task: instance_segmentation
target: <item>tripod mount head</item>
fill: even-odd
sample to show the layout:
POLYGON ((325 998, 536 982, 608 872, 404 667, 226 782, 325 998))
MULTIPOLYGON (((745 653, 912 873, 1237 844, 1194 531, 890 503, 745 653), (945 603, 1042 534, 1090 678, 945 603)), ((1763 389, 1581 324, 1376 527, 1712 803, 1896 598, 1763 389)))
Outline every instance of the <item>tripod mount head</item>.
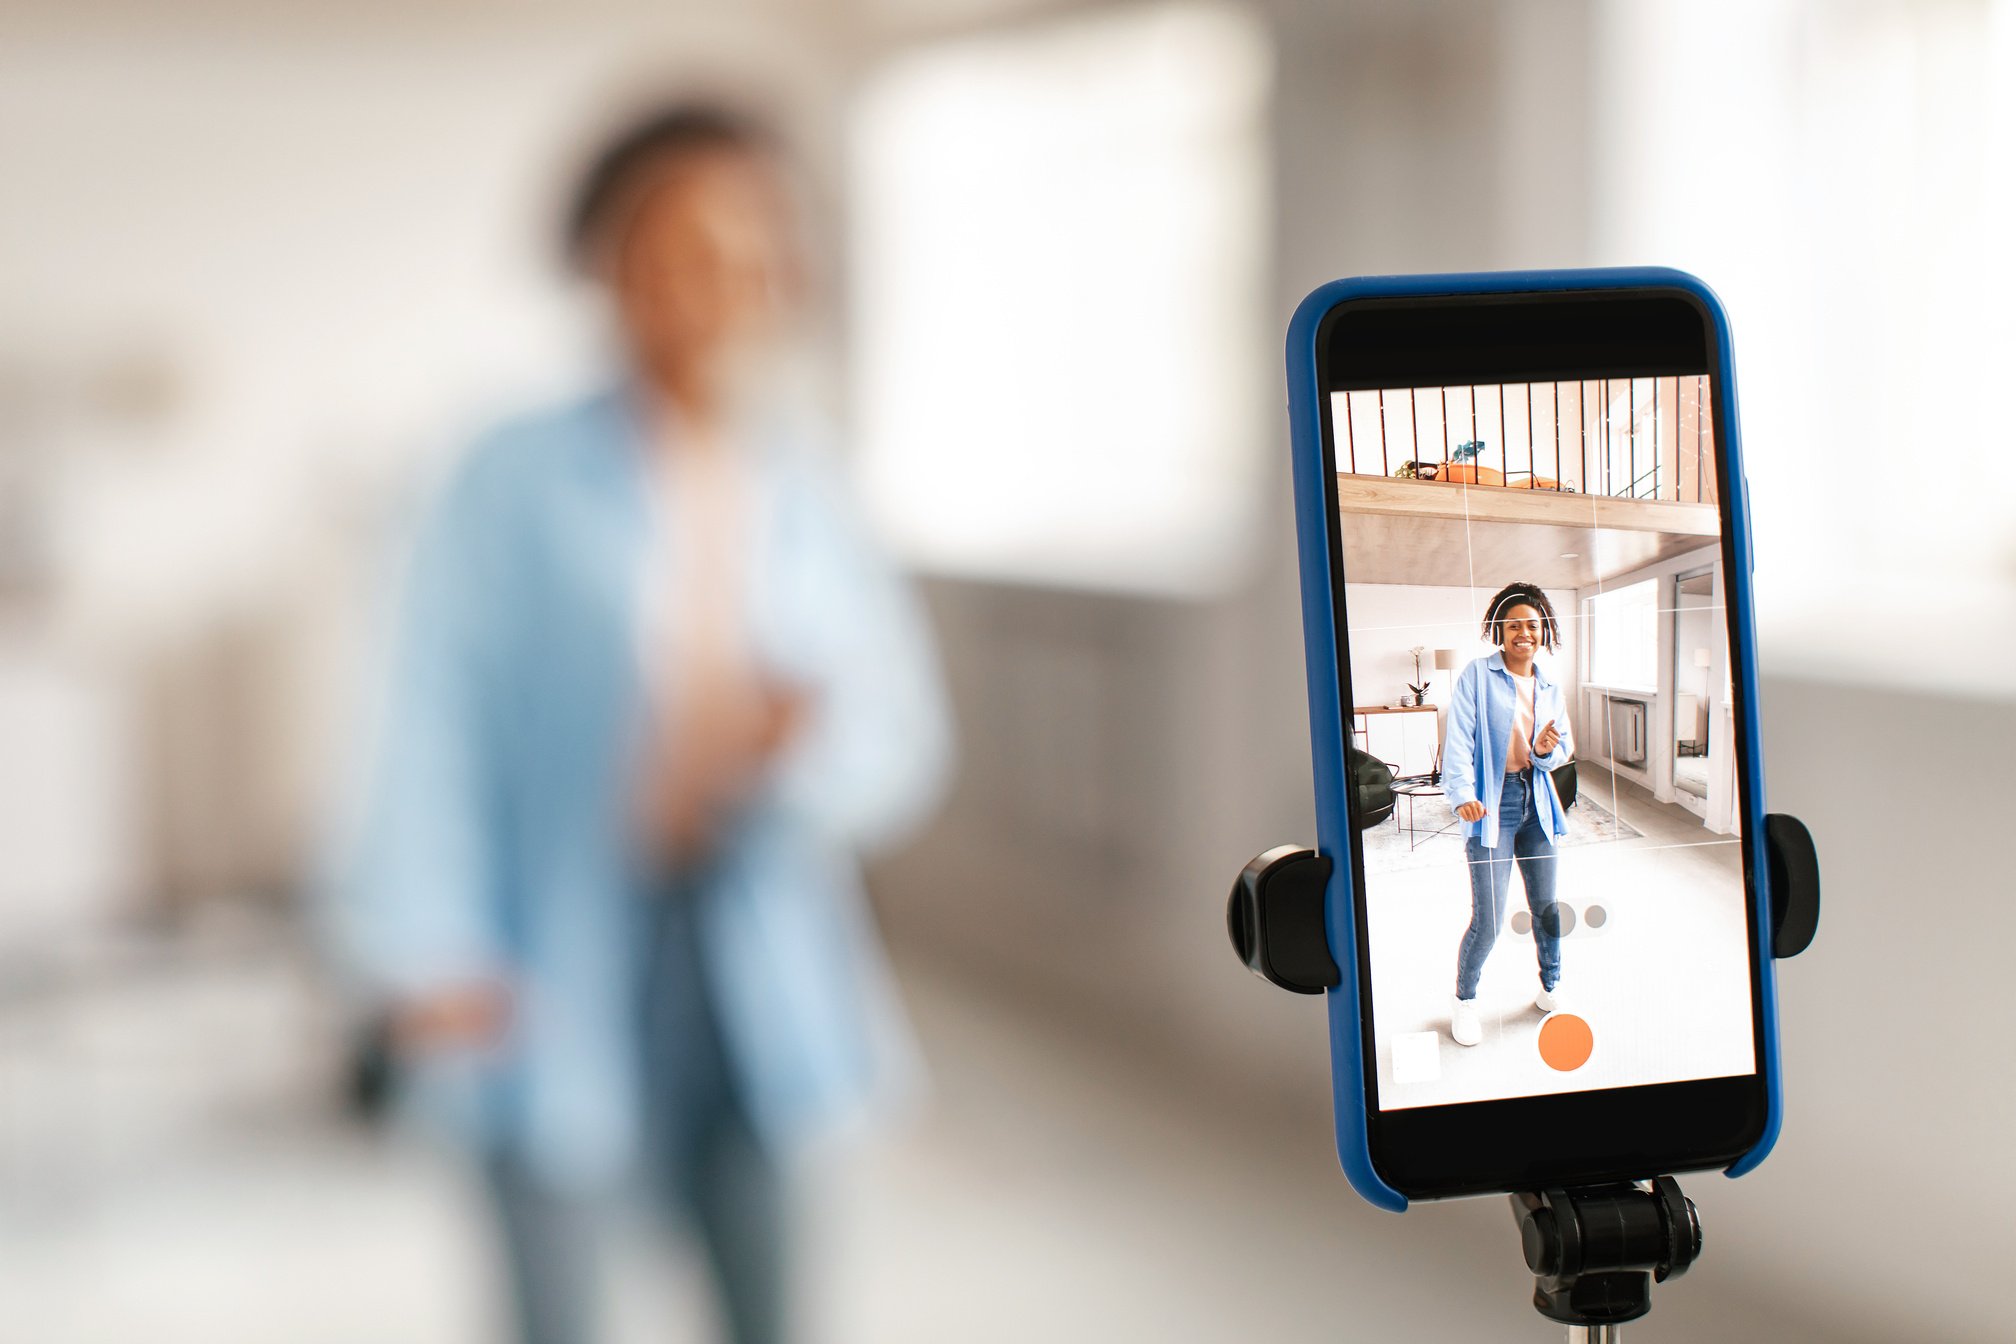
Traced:
POLYGON ((1652 1285, 1683 1274, 1701 1252, 1702 1231, 1695 1207, 1672 1177, 1660 1177, 1646 1185, 1624 1183, 1513 1194, 1511 1200, 1527 1267, 1537 1276, 1533 1304, 1542 1315, 1565 1324, 1584 1327, 1621 1324, 1649 1313, 1652 1285))

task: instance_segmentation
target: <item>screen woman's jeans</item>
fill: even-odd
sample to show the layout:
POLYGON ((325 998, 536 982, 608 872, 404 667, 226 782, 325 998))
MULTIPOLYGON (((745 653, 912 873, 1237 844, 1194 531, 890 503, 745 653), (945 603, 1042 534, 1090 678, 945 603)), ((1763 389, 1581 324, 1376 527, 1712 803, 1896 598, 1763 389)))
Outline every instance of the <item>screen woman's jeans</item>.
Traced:
POLYGON ((1508 888, 1516 860, 1531 915, 1541 981, 1545 989, 1552 990, 1560 979, 1560 925, 1555 903, 1556 859, 1554 842, 1539 819, 1534 799, 1536 783, 1530 770, 1504 776, 1499 809, 1498 844, 1487 849, 1476 836, 1466 840, 1466 852, 1473 899, 1473 916, 1459 947, 1456 992, 1460 999, 1474 999, 1484 964, 1493 948, 1504 921, 1508 888))
MULTIPOLYGON (((783 1173, 758 1141, 737 1092, 710 999, 695 915, 703 893, 669 881, 645 897, 649 928, 639 1027, 645 1058, 647 1147, 646 1202, 695 1234, 714 1285, 724 1336, 735 1344, 775 1344, 786 1337, 787 1245, 790 1240, 789 1192, 783 1173)), ((588 1344, 597 1337, 597 1248, 609 1210, 553 1193, 509 1156, 492 1159, 487 1173, 507 1253, 518 1344, 588 1344)))

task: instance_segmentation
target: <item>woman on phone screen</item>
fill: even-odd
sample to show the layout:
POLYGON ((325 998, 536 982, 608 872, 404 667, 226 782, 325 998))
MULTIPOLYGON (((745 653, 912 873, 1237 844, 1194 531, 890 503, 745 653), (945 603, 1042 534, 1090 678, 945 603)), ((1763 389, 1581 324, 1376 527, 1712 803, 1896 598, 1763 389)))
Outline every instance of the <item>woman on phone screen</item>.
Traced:
POLYGON ((1537 585, 1515 581, 1493 596, 1483 619, 1482 634, 1498 651, 1472 662, 1459 674, 1453 690, 1443 760, 1443 792, 1463 825, 1473 902, 1473 917, 1460 942, 1451 1032, 1458 1045, 1476 1045, 1483 1037, 1476 996, 1481 973, 1503 923, 1507 892, 1515 859, 1532 916, 1541 987, 1535 1005, 1545 1013, 1561 1007, 1560 925, 1555 904, 1555 838, 1566 835, 1566 817, 1549 775, 1572 757, 1572 742, 1563 692, 1537 658, 1560 642, 1552 603, 1537 585))

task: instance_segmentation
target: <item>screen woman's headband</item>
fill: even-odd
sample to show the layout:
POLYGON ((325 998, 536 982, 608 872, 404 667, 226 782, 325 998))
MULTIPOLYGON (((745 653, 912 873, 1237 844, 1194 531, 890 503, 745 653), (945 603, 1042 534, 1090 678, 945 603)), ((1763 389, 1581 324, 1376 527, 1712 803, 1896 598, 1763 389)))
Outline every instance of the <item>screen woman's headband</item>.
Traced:
POLYGON ((1487 619, 1488 623, 1496 623, 1503 619, 1503 613, 1513 605, 1525 605, 1532 606, 1541 613, 1543 620, 1551 621, 1551 615, 1544 603, 1544 596, 1533 590, 1515 590, 1502 595, 1494 605, 1487 619))

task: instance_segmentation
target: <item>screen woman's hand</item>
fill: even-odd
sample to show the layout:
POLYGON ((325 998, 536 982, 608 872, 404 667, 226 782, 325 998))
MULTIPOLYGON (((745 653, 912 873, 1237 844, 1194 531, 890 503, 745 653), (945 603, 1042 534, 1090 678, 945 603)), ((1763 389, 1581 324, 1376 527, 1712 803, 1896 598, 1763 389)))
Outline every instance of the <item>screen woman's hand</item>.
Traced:
POLYGON ((1488 809, 1479 801, 1471 801, 1459 805, 1456 809, 1456 815, 1466 822, 1475 822, 1484 818, 1488 813, 1488 809))
POLYGON ((1550 755, 1560 743, 1560 736, 1555 721, 1550 719, 1536 736, 1533 746, 1535 754, 1542 756, 1550 755))

